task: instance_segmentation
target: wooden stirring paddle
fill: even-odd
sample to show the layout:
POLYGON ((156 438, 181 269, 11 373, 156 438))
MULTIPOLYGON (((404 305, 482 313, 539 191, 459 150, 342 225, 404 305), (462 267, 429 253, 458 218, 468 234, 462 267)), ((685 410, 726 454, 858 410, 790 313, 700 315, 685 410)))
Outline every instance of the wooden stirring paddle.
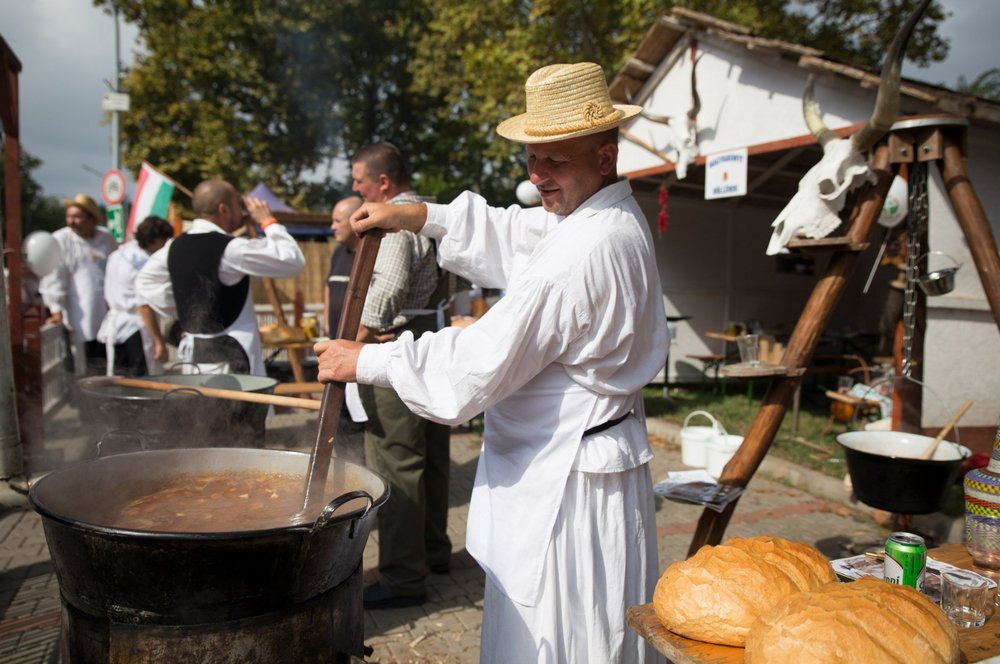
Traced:
MULTIPOLYGON (((334 440, 344 399, 345 384, 341 382, 332 382, 325 385, 321 404, 317 435, 310 456, 304 492, 302 515, 311 514, 321 504, 330 464, 334 440)), ((372 230, 363 235, 353 264, 340 316, 336 338, 353 340, 357 337, 361 316, 379 247, 384 231, 372 230)))
POLYGON ((932 458, 938 446, 943 439, 951 430, 958 421, 973 404, 973 400, 967 400, 960 408, 951 419, 941 430, 919 458, 927 460, 932 458))

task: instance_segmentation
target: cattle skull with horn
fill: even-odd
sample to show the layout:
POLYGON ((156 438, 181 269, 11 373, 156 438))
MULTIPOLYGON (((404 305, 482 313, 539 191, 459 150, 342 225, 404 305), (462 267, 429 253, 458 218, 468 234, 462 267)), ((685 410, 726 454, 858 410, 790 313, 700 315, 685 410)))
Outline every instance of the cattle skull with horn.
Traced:
POLYGON ((907 19, 893 40, 882 69, 874 110, 866 126, 848 139, 841 139, 822 122, 814 94, 815 76, 810 73, 803 98, 803 112, 806 124, 823 149, 823 157, 799 182, 798 191, 773 222, 773 232, 766 251, 767 256, 787 252, 787 244, 796 237, 817 238, 826 237, 842 223, 839 214, 849 192, 865 183, 876 183, 876 177, 867 164, 865 153, 888 131, 898 114, 902 62, 908 40, 917 22, 931 0, 923 0, 907 19))
POLYGON ((666 125, 672 136, 668 150, 664 151, 675 165, 675 173, 678 180, 686 178, 688 166, 694 163, 699 153, 697 119, 701 104, 697 89, 696 68, 701 56, 692 62, 691 81, 691 89, 692 105, 683 118, 676 118, 672 116, 655 114, 644 110, 639 115, 650 121, 666 125))

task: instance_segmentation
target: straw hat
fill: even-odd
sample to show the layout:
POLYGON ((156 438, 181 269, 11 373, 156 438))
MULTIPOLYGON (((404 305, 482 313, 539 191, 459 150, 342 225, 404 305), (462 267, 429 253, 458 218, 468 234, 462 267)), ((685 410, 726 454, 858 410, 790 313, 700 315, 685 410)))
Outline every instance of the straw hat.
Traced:
POLYGON ((642 107, 612 103, 603 71, 596 63, 585 62, 574 64, 557 64, 543 67, 532 74, 525 83, 527 112, 501 122, 497 127, 497 133, 511 140, 528 144, 553 142, 600 132, 617 127, 640 112, 642 107))
POLYGON ((79 207, 91 215, 95 221, 101 221, 102 216, 96 203, 92 198, 82 193, 78 193, 73 199, 64 199, 63 202, 64 207, 76 206, 79 207))

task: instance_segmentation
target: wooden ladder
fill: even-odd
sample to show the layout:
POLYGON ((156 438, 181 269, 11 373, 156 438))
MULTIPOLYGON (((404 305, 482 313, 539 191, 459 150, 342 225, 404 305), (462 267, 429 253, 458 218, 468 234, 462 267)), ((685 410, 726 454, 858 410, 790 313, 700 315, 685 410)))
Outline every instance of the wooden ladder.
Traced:
MULTIPOLYGON (((964 166, 966 120, 958 116, 935 115, 904 118, 893 125, 888 135, 879 142, 869 161, 877 177, 877 183, 862 190, 852 211, 843 236, 813 240, 796 240, 789 244, 789 249, 833 251, 831 260, 815 286, 791 336, 781 364, 753 368, 736 365, 724 369, 724 375, 736 378, 771 377, 770 384, 741 446, 721 474, 719 483, 746 487, 772 444, 787 409, 797 391, 822 333, 841 296, 861 251, 866 248, 893 177, 903 163, 932 162, 938 166, 948 195, 970 249, 994 317, 1000 330, 1000 258, 990 226, 964 166)), ((737 504, 737 499, 720 512, 704 508, 688 551, 689 557, 705 544, 719 544, 737 504)), ((919 424, 919 405, 915 421, 919 424)))

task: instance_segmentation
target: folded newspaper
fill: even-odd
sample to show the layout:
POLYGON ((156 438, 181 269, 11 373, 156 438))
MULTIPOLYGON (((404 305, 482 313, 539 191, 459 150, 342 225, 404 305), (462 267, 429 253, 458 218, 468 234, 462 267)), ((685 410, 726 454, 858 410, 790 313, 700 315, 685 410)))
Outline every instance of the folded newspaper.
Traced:
MULTIPOLYGON (((855 580, 865 576, 869 576, 882 580, 884 576, 884 563, 883 559, 865 554, 831 561, 831 565, 835 573, 844 579, 855 580)), ((919 590, 935 602, 940 602, 941 580, 941 573, 950 570, 960 570, 967 573, 971 571, 936 560, 927 556, 924 578, 919 590)), ((988 577, 984 577, 987 581, 990 587, 996 587, 997 583, 988 577)))
POLYGON ((668 478, 654 485, 653 489, 656 494, 677 502, 701 505, 718 512, 723 511, 727 505, 737 499, 743 491, 743 487, 719 484, 705 470, 691 470, 689 471, 674 471, 668 472, 668 478))

